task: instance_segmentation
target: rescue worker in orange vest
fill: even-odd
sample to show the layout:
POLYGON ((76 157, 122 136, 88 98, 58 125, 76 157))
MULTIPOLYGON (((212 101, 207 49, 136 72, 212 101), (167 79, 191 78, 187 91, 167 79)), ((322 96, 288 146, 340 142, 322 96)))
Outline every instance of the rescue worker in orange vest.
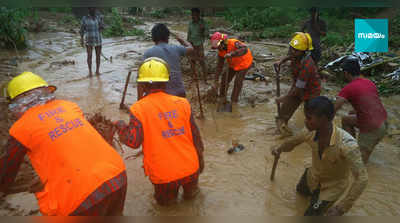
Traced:
POLYGON ((130 121, 128 125, 123 121, 117 121, 115 124, 121 142, 132 148, 139 148, 141 144, 144 156, 143 160, 145 175, 149 177, 154 186, 155 192, 154 196, 158 204, 163 205, 169 205, 175 203, 178 195, 178 191, 181 185, 184 191, 184 198, 189 199, 194 198, 199 191, 198 184, 198 178, 204 167, 203 152, 203 145, 199 130, 194 119, 189 102, 184 98, 167 94, 165 91, 170 72, 168 64, 162 59, 155 57, 150 57, 143 62, 138 70, 138 91, 144 92, 145 96, 130 107, 130 121))
POLYGON ((127 177, 123 161, 120 156, 85 119, 83 113, 75 103, 56 99, 53 93, 57 87, 50 86, 39 76, 30 72, 25 72, 13 78, 8 84, 7 93, 10 101, 9 108, 11 113, 17 120, 9 130, 10 135, 7 146, 6 153, 0 160, 0 190, 7 195, 7 189, 14 181, 26 153, 27 154, 35 171, 39 177, 42 185, 41 189, 35 193, 41 214, 46 215, 122 215, 127 187, 127 177))
POLYGON ((217 70, 215 78, 215 83, 214 88, 218 91, 218 86, 219 76, 223 69, 225 59, 227 59, 229 65, 229 69, 228 76, 223 72, 222 76, 220 92, 220 96, 226 97, 225 93, 230 83, 235 76, 234 86, 231 97, 231 101, 235 103, 238 102, 239 95, 241 91, 243 85, 243 81, 248 70, 252 66, 253 58, 250 49, 242 42, 236 39, 228 39, 228 36, 219 32, 215 32, 211 38, 211 45, 213 49, 218 49, 218 59, 217 70))

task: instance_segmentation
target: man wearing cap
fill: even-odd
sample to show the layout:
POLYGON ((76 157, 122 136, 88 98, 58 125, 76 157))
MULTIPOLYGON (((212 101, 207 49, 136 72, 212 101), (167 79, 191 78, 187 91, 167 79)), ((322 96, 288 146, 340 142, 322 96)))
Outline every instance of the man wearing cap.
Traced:
POLYGON ((171 95, 166 93, 167 84, 170 72, 168 64, 163 60, 159 58, 152 57, 145 60, 139 68, 137 82, 140 89, 146 95, 130 107, 130 120, 128 125, 123 121, 118 121, 115 123, 118 133, 120 141, 132 148, 138 148, 142 145, 144 157, 143 164, 145 175, 149 177, 154 187, 155 192, 154 196, 158 204, 163 205, 169 205, 175 203, 177 199, 179 188, 183 187, 185 199, 190 199, 196 196, 199 191, 198 184, 198 178, 204 167, 203 152, 203 145, 199 130, 195 122, 189 102, 184 98, 171 95))
POLYGON ((355 137, 356 135, 355 128, 359 128, 359 132, 358 142, 364 163, 368 162, 369 158, 375 147, 383 138, 387 131, 387 113, 379 97, 378 90, 373 82, 365 78, 360 77, 360 66, 357 58, 353 56, 346 57, 341 66, 343 70, 345 79, 349 82, 339 93, 335 105, 335 111, 339 110, 343 105, 344 103, 349 102, 355 110, 350 112, 349 115, 342 117, 342 128, 355 137))
POLYGON ((308 33, 296 32, 289 44, 290 45, 287 57, 274 64, 279 72, 281 64, 289 60, 291 61, 291 68, 293 81, 290 89, 287 95, 282 96, 276 99, 276 103, 278 104, 282 103, 280 113, 276 119, 278 129, 279 133, 291 135, 291 131, 288 127, 288 122, 301 103, 320 95, 321 89, 321 82, 316 65, 310 55, 309 51, 313 49, 312 44, 312 39, 308 33))
POLYGON ((10 135, 5 154, 0 160, 0 190, 7 195, 7 188, 13 183, 25 155, 27 154, 35 171, 39 177, 43 188, 35 193, 42 216, 43 215, 122 215, 127 187, 127 179, 124 162, 120 156, 85 119, 83 113, 75 103, 56 99, 53 93, 57 88, 50 86, 39 76, 30 72, 24 72, 11 80, 7 87, 7 93, 10 100, 9 107, 10 112, 17 120, 9 130, 10 135))
POLYGON ((224 88, 229 88, 229 84, 235 76, 234 86, 231 97, 231 101, 235 103, 238 102, 239 95, 242 89, 243 83, 244 78, 248 70, 252 66, 253 58, 250 49, 242 42, 236 39, 230 38, 225 34, 219 32, 215 32, 211 38, 211 44, 213 49, 218 49, 218 57, 217 70, 215 78, 215 87, 218 91, 219 74, 222 72, 225 59, 227 59, 229 66, 229 71, 227 77, 225 72, 222 75, 220 91, 220 96, 226 97, 225 92, 228 91, 224 88))

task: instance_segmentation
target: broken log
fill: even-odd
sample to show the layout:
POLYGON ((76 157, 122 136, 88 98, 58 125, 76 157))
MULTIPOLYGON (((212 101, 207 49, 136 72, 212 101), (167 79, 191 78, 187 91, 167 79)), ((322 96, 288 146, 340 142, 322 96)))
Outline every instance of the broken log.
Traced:
POLYGON ((258 44, 269 45, 281 47, 289 47, 289 45, 287 44, 281 43, 271 42, 255 41, 251 43, 258 44))
POLYGON ((398 57, 394 57, 389 59, 384 59, 383 61, 376 63, 366 66, 362 67, 361 70, 362 71, 364 71, 380 65, 400 59, 400 56, 396 56, 398 57))

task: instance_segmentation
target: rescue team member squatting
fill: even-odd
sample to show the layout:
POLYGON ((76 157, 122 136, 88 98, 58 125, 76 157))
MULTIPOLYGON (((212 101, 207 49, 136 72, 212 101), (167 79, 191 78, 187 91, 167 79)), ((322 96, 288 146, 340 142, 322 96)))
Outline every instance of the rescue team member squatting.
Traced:
POLYGON ((144 157, 143 160, 145 175, 149 176, 150 180, 154 186, 155 193, 154 196, 158 204, 163 205, 168 205, 176 202, 179 189, 182 185, 184 192, 184 199, 190 199, 196 196, 199 191, 198 184, 198 178, 204 167, 203 152, 203 144, 198 127, 195 122, 190 105, 187 99, 181 97, 170 95, 165 92, 169 78, 170 72, 168 64, 160 58, 154 57, 150 57, 144 61, 138 70, 138 91, 143 91, 145 96, 130 107, 130 121, 128 125, 121 121, 117 121, 116 124, 120 141, 133 148, 137 148, 142 145, 144 157))
POLYGON ((75 103, 56 99, 53 93, 57 88, 50 86, 39 76, 30 72, 24 72, 11 80, 7 87, 7 93, 10 100, 9 107, 10 112, 17 120, 9 130, 10 136, 6 150, 6 155, 0 159, 0 191, 7 194, 7 188, 13 183, 26 154, 29 158, 35 171, 39 177, 42 185, 41 189, 35 192, 41 214, 46 215, 122 215, 127 187, 127 177, 124 163, 119 155, 85 119, 83 113, 75 103))
POLYGON ((296 189, 300 194, 311 197, 310 204, 304 214, 306 216, 318 216, 323 215, 334 216, 338 216, 342 215, 348 211, 366 188, 368 180, 368 174, 365 166, 362 160, 360 151, 356 140, 348 133, 342 129, 334 125, 332 121, 335 115, 334 104, 326 97, 322 96, 318 96, 306 102, 304 106, 305 122, 306 129, 291 138, 285 142, 278 148, 272 151, 272 155, 278 155, 282 152, 290 152, 297 146, 305 142, 311 147, 312 159, 312 166, 306 169, 297 186, 296 189), (349 180, 349 173, 353 174, 353 180, 349 180), (346 190, 349 185, 349 190, 346 194, 346 190))

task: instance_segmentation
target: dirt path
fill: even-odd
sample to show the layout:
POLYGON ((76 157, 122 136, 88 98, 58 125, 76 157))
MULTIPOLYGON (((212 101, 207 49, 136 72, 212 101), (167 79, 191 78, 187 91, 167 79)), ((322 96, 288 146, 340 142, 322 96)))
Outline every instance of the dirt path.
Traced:
MULTIPOLYGON (((267 75, 269 82, 245 81, 238 105, 234 106, 232 113, 217 113, 215 104, 205 103, 205 120, 197 120, 205 145, 205 170, 200 179, 201 194, 194 201, 181 201, 178 205, 166 208, 158 206, 152 197, 153 189, 152 185, 144 175, 142 167, 142 157, 126 159, 128 175, 128 191, 125 208, 125 215, 242 215, 301 215, 306 207, 307 200, 295 193, 295 186, 304 169, 311 161, 309 148, 303 144, 292 153, 283 155, 279 162, 276 179, 272 184, 269 180, 269 173, 273 160, 269 150, 284 141, 274 135, 276 108, 273 102, 275 86, 273 82, 272 60, 261 62, 256 60, 256 67, 248 72, 267 75), (245 147, 245 151, 229 156, 226 151, 231 147, 232 139, 238 139, 245 147)), ((113 56, 113 63, 102 60, 101 73, 99 77, 87 78, 86 51, 78 46, 78 36, 72 33, 58 32, 56 33, 41 33, 31 36, 33 48, 21 54, 26 58, 19 66, 19 70, 30 70, 41 75, 50 83, 59 86, 55 95, 59 98, 74 101, 87 113, 99 112, 113 120, 122 119, 128 121, 128 114, 118 109, 125 80, 128 70, 136 71, 142 53, 154 44, 149 41, 139 40, 135 37, 104 39, 103 53, 108 57, 113 56), (62 64, 66 60, 75 62, 70 64, 62 64)), ((397 139, 387 137, 374 152, 368 165, 369 179, 368 188, 348 214, 353 215, 400 215, 400 190, 397 186, 400 182, 400 173, 399 150, 395 143, 397 139)), ((24 193, 5 197, 0 207, 1 215, 26 215, 37 214, 36 200, 30 195, 24 193)), ((198 115, 198 106, 195 86, 191 80, 191 73, 187 59, 182 59, 185 86, 188 92, 188 97, 194 110, 198 115)), ((383 100, 390 113, 391 131, 400 129, 398 109, 400 102, 400 97, 392 97, 383 100)), ((256 57, 262 53, 277 58, 286 54, 286 48, 257 44, 250 44, 250 48, 256 57)), ((185 37, 186 23, 190 19, 185 17, 180 22, 168 20, 168 25, 181 35, 185 37)), ((132 77, 127 94, 126 104, 130 105, 136 101, 136 85, 132 77)), ((290 124, 291 129, 300 130, 303 126, 303 113, 298 110, 290 124)), ((324 86, 324 94, 334 96, 339 88, 329 83, 324 86)), ((214 69, 216 52, 211 51, 207 52, 207 64, 214 69)), ((123 158, 131 157, 138 152, 124 147, 123 158)), ((0 52, 0 58, 9 58, 13 56, 13 52, 0 52)), ((209 86, 201 82, 201 94, 205 95, 209 86)), ((143 28, 149 30, 153 23, 147 21, 143 28)), ((287 85, 282 84, 282 94, 288 89, 287 85)), ((334 122, 339 123, 338 116, 334 122)))

